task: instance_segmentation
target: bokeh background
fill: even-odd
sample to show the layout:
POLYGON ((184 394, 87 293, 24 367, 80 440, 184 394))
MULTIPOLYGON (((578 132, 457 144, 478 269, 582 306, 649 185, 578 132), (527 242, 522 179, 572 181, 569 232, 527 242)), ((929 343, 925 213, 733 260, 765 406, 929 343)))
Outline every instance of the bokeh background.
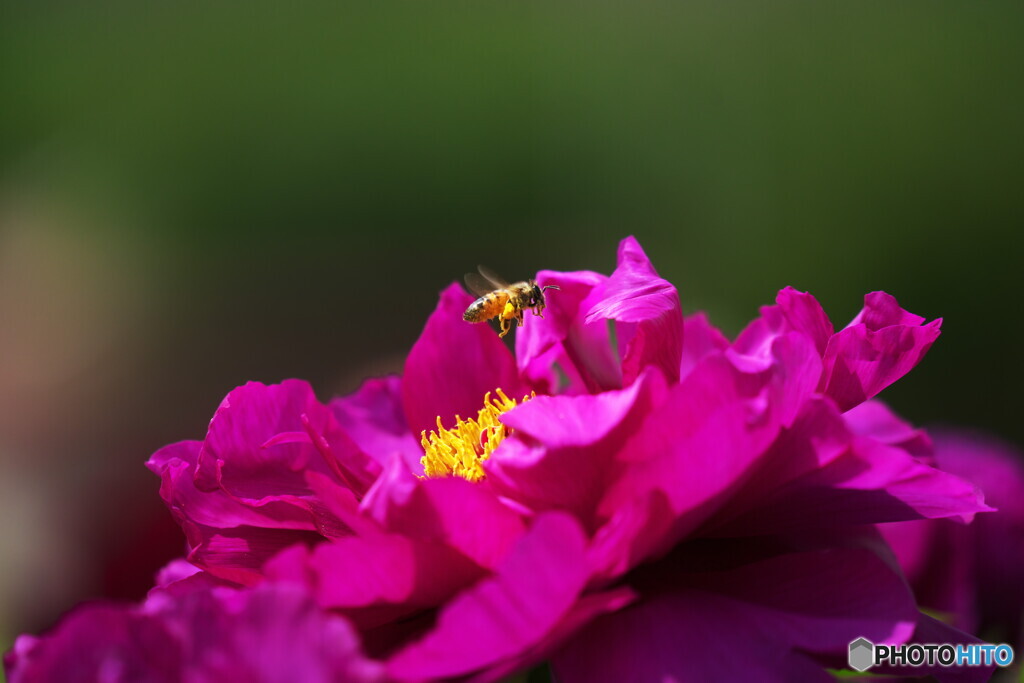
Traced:
POLYGON ((618 239, 635 233, 663 275, 678 285, 687 312, 703 309, 732 335, 786 284, 815 293, 840 327, 857 312, 865 292, 885 288, 915 313, 945 319, 942 337, 922 365, 883 396, 913 422, 979 427, 1018 444, 1024 439, 1021 293, 1024 214, 1024 4, 936 2, 878 3, 596 3, 302 5, 257 3, 6 3, 0 11, 0 651, 20 632, 43 630, 75 602, 92 597, 140 598, 159 564, 181 551, 183 539, 159 500, 157 479, 142 466, 151 452, 170 441, 199 437, 224 393, 246 380, 310 379, 322 397, 354 389, 363 377, 398 370, 443 287, 482 262, 516 280, 543 268, 612 270, 618 239))

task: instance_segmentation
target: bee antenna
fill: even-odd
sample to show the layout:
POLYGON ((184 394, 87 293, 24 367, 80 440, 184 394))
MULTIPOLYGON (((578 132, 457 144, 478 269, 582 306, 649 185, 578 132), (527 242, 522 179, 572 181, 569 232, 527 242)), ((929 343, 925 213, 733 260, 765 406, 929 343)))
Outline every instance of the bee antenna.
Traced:
POLYGON ((556 285, 547 285, 543 287, 542 286, 541 291, 542 293, 548 289, 551 289, 560 290, 560 287, 556 285))

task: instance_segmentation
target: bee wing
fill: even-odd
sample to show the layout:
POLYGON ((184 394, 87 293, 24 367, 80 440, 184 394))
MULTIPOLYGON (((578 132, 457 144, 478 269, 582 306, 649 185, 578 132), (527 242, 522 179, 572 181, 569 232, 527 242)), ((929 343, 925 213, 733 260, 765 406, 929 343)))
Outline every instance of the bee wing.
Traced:
POLYGON ((482 265, 478 265, 478 271, 482 277, 493 285, 490 289, 503 289, 509 287, 509 282, 497 274, 492 270, 482 265))
POLYGON ((485 266, 479 265, 478 268, 479 274, 475 273, 467 273, 465 276, 465 282, 469 290, 478 296, 483 296, 496 290, 508 288, 509 283, 485 266))
POLYGON ((477 296, 484 296, 489 293, 495 291, 498 287, 494 285, 477 273, 467 273, 464 278, 468 289, 477 296))

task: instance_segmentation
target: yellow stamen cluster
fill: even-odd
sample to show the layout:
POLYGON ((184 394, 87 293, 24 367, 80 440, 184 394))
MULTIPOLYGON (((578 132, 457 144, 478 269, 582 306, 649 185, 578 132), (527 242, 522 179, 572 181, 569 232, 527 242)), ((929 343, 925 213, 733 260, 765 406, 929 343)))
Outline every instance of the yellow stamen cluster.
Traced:
MULTIPOLYGON (((426 477, 458 476, 475 483, 484 477, 483 463, 513 430, 499 421, 499 416, 517 406, 517 401, 508 398, 500 388, 495 391, 497 398, 492 399, 489 391, 484 398, 484 406, 478 413, 477 418, 464 420, 456 414, 456 425, 451 430, 443 428, 440 415, 437 419, 438 431, 422 432, 421 443, 425 454, 421 459, 426 477)), ((524 397, 523 401, 533 398, 532 394, 524 397)))

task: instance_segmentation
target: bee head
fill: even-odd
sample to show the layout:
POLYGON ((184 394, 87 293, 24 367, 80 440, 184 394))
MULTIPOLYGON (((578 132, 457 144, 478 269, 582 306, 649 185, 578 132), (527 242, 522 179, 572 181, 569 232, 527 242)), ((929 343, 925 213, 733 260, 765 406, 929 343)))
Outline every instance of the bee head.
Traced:
POLYGON ((545 307, 545 299, 544 292, 548 289, 555 289, 559 291, 560 287, 553 285, 547 285, 541 288, 535 281, 531 280, 530 282, 531 286, 530 294, 531 306, 536 306, 545 307))

